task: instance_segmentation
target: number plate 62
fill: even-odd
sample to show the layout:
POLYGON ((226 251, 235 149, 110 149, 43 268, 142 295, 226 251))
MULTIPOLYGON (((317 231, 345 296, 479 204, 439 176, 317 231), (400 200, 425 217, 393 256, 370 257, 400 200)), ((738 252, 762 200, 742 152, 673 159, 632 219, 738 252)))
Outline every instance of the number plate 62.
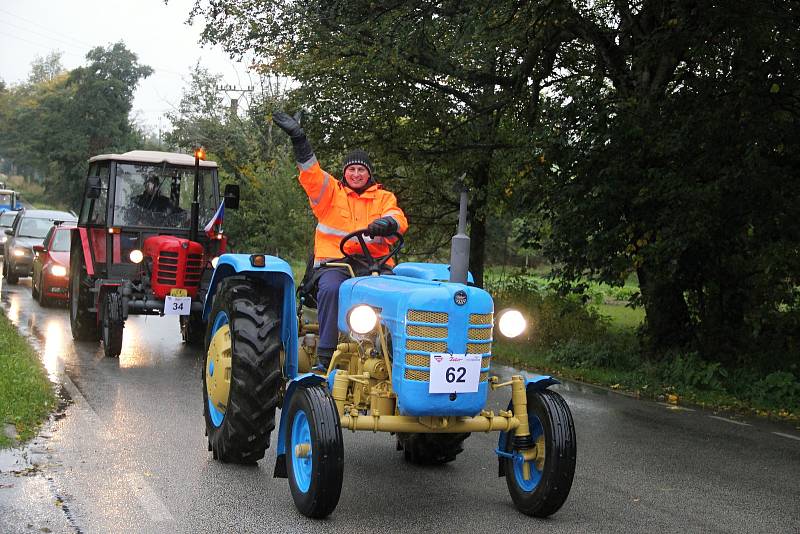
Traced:
POLYGON ((429 393, 465 393, 478 391, 481 368, 481 355, 475 354, 465 354, 431 353, 430 364, 430 370, 429 393))

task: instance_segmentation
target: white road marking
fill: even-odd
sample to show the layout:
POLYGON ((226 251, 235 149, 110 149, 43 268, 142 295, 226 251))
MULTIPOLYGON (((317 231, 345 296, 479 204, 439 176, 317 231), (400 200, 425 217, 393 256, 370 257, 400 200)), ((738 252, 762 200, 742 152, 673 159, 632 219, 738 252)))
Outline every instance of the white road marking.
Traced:
POLYGON ((157 522, 174 521, 174 519, 169 511, 157 494, 139 473, 129 473, 124 476, 127 483, 132 489, 138 500, 153 522, 157 522))
POLYGON ((741 426, 753 426, 748 423, 746 423, 726 418, 712 415, 713 416, 707 416, 710 418, 741 426))
POLYGON ((667 403, 660 402, 656 404, 659 404, 671 410, 678 411, 685 411, 692 412, 696 410, 688 408, 681 406, 675 405, 667 403))
POLYGON ((798 436, 777 432, 771 432, 774 434, 783 437, 800 441, 800 436, 798 436))

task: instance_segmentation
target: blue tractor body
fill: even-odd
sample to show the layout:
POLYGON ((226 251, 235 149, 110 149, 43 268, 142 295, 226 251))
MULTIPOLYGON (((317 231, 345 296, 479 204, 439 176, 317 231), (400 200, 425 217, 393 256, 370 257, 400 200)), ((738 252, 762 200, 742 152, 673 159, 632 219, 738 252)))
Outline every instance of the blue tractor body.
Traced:
MULTIPOLYGON (((457 283, 448 283, 427 278, 428 274, 446 270, 448 266, 433 264, 430 271, 420 270, 419 277, 399 276, 385 276, 359 277, 345 281, 340 288, 339 307, 339 330, 348 332, 347 313, 356 305, 365 304, 375 308, 391 337, 392 351, 392 387, 397 396, 399 414, 415 416, 473 416, 484 408, 488 393, 488 376, 491 353, 493 301, 487 292, 479 288, 457 283), (445 393, 429 393, 429 378, 431 355, 442 354, 478 354, 482 356, 481 375, 477 392, 452 395, 445 393)), ((403 272, 401 264, 395 271, 403 272)))

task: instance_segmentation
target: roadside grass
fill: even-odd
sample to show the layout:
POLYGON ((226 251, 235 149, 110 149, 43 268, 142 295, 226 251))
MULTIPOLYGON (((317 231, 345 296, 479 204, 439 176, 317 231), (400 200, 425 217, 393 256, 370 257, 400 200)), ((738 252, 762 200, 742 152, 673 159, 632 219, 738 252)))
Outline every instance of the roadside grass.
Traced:
MULTIPOLYGON (((55 406, 56 402, 53 388, 36 353, 20 335, 4 314, 0 313, 0 423, 15 425, 19 441, 25 441, 34 435, 42 422, 55 406)), ((13 445, 15 441, 0 430, 0 448, 13 445)))

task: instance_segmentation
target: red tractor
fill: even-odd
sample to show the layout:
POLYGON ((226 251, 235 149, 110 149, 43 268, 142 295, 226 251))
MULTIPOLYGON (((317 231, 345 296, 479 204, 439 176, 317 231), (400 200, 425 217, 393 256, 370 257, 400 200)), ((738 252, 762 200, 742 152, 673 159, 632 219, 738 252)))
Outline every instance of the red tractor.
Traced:
POLYGON ((122 154, 99 155, 91 158, 79 220, 71 241, 69 300, 71 329, 74 340, 102 340, 105 356, 118 357, 121 351, 124 325, 129 315, 175 315, 179 316, 184 342, 201 345, 205 331, 202 316, 204 300, 216 260, 226 249, 226 238, 219 227, 224 209, 238 208, 239 194, 238 185, 227 185, 221 200, 216 162, 204 161, 204 151, 199 150, 193 155, 148 151, 133 151, 122 154))

